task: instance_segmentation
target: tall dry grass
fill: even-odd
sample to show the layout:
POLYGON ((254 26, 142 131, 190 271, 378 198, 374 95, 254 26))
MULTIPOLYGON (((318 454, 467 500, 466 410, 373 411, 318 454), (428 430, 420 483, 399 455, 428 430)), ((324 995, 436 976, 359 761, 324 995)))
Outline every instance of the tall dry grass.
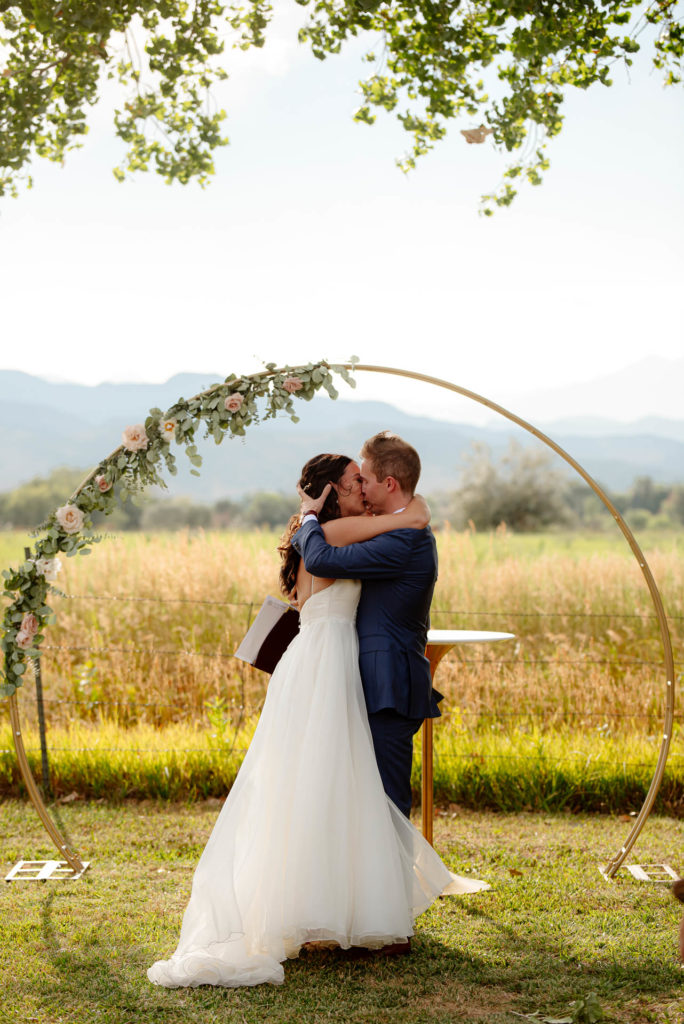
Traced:
MULTIPOLYGON (((536 726, 650 733, 658 732, 665 687, 661 642, 649 594, 634 558, 621 538, 562 535, 516 536, 502 531, 486 536, 446 531, 439 535, 440 574, 432 614, 434 628, 491 629, 516 633, 516 641, 454 649, 441 664, 436 684, 446 697, 443 707, 469 730, 511 732, 536 726)), ((222 720, 234 729, 252 718, 263 702, 268 678, 237 661, 232 654, 266 593, 277 593, 277 535, 269 533, 130 534, 103 542, 89 558, 66 559, 59 586, 70 596, 52 601, 59 620, 48 632, 42 666, 48 721, 61 727, 73 720, 114 722, 125 727, 222 720)), ((672 535, 648 544, 646 553, 666 604, 676 652, 681 650, 684 616, 684 542, 672 535)), ((6 534, 0 540, 0 555, 6 565, 20 557, 23 540, 6 534)), ((32 680, 28 679, 21 705, 30 722, 33 711, 32 680)))

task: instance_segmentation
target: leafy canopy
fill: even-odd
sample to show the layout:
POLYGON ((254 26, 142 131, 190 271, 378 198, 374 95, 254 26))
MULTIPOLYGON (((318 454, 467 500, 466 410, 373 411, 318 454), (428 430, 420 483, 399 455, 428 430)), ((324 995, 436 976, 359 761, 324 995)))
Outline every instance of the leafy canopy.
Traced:
MULTIPOLYGON (((654 66, 662 71, 667 85, 681 82, 684 36, 678 0, 581 0, 288 0, 310 10, 298 37, 320 60, 339 52, 348 40, 361 35, 368 43, 369 76, 360 83, 362 102, 354 116, 357 121, 373 124, 378 108, 394 113, 410 137, 410 149, 397 163, 406 172, 445 135, 450 121, 464 116, 484 129, 475 142, 487 137, 517 156, 497 192, 483 197, 486 211, 511 202, 516 193, 512 182, 522 177, 537 185, 546 166, 545 143, 562 130, 562 104, 569 86, 611 85, 610 68, 617 60, 629 65, 640 46, 638 37, 651 26, 654 66)), ((161 0, 0 0, 0 194, 17 194, 17 185, 35 155, 62 162, 66 151, 80 144, 87 129, 87 109, 96 102, 105 79, 117 79, 126 97, 114 113, 115 132, 128 146, 123 164, 113 171, 120 180, 130 172, 154 169, 169 182, 195 180, 205 186, 214 170, 213 151, 228 142, 219 129, 226 112, 211 107, 210 86, 227 76, 226 35, 235 48, 263 47, 274 7, 266 0, 161 0)))

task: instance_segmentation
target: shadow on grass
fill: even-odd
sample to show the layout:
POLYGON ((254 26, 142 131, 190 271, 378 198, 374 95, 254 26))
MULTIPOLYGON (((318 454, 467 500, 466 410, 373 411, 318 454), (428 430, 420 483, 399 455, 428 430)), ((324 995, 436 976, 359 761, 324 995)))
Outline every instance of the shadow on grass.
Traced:
MULTIPOLYGON (((450 933, 442 938, 419 928, 409 957, 348 960, 342 951, 307 952, 285 964, 285 985, 236 990, 211 988, 165 990, 148 983, 145 970, 160 953, 154 949, 153 922, 132 925, 146 941, 136 945, 105 927, 87 932, 90 921, 82 921, 83 938, 64 946, 54 917, 68 893, 51 891, 41 903, 41 931, 50 968, 35 979, 35 992, 41 1009, 55 1015, 48 1018, 76 1024, 137 1024, 141 1021, 161 1019, 172 1024, 212 1024, 219 1021, 240 1024, 340 1021, 380 1024, 440 1024, 479 1022, 513 1024, 511 1009, 524 1014, 539 1010, 553 1015, 565 1010, 572 1000, 595 990, 605 1007, 620 1005, 645 993, 668 1000, 681 992, 681 972, 647 955, 631 955, 627 963, 611 961, 582 964, 559 953, 557 936, 525 934, 480 908, 460 901, 439 925, 450 933), (467 933, 483 932, 481 947, 467 933)), ((624 1021, 649 1019, 627 1014, 615 1018, 624 1021)))
POLYGON ((681 995, 684 978, 674 955, 665 959, 653 953, 649 954, 639 948, 638 938, 630 943, 630 916, 625 914, 623 925, 624 940, 620 945, 620 960, 608 951, 602 958, 594 948, 579 956, 564 933, 530 935, 499 919, 484 908, 464 904, 462 908, 465 918, 477 923, 489 936, 488 946, 490 953, 498 946, 499 956, 462 965, 461 977, 483 985, 498 985, 537 1001, 539 1006, 569 1002, 594 990, 602 1000, 619 1002, 648 995, 667 1000, 681 995))

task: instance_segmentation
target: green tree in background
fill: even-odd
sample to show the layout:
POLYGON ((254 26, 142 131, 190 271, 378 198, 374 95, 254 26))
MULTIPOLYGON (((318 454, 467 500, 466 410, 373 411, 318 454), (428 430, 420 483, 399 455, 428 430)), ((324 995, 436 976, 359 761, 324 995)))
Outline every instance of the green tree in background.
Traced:
POLYGON ((295 496, 264 492, 258 492, 255 494, 246 496, 240 514, 240 524, 250 527, 267 527, 273 529, 283 527, 289 519, 299 508, 299 499, 295 496))
MULTIPOLYGON (((406 171, 444 136, 451 121, 464 116, 471 141, 481 142, 489 135, 507 151, 523 153, 505 172, 502 187, 485 199, 485 212, 510 203, 517 192, 512 183, 522 177, 537 185, 548 164, 544 145, 563 128, 562 107, 568 88, 611 84, 611 69, 617 61, 629 65, 645 30, 655 63, 667 84, 680 83, 684 45, 679 0, 596 0, 295 0, 309 11, 298 38, 321 60, 339 52, 345 44, 361 35, 369 43, 365 58, 372 71, 360 83, 363 101, 354 118, 372 124, 378 108, 394 113, 410 137, 410 149, 397 164, 406 171)), ((211 108, 207 94, 216 81, 226 77, 231 61, 223 56, 227 29, 232 47, 263 47, 274 7, 265 0, 165 0, 0 0, 0 195, 15 192, 35 155, 62 162, 67 150, 80 144, 87 129, 87 109, 97 101, 105 79, 117 79, 123 88, 121 101, 114 111, 115 132, 129 148, 115 175, 154 169, 168 181, 207 183, 214 169, 212 152, 229 141, 219 131, 225 112, 211 108)))
POLYGON ((6 527, 17 527, 27 529, 33 529, 43 522, 54 509, 64 504, 66 499, 77 487, 85 475, 83 470, 62 467, 53 470, 47 478, 36 477, 11 491, 0 495, 0 524, 6 527))
MULTIPOLYGON (((8 492, 0 493, 0 527, 33 530, 68 499, 85 477, 87 470, 61 467, 54 470, 45 478, 37 477, 8 492)), ((143 510, 129 501, 117 508, 107 520, 108 529, 137 529, 140 525, 143 510)), ((105 516, 95 513, 94 520, 99 526, 105 522, 105 516)))
POLYGON ((496 462, 486 445, 476 443, 462 473, 453 511, 458 527, 471 523, 477 530, 492 530, 503 524, 516 532, 536 532, 556 524, 566 524, 569 520, 568 508, 565 502, 565 492, 568 484, 567 477, 552 465, 553 457, 550 452, 527 448, 511 442, 507 452, 496 462))

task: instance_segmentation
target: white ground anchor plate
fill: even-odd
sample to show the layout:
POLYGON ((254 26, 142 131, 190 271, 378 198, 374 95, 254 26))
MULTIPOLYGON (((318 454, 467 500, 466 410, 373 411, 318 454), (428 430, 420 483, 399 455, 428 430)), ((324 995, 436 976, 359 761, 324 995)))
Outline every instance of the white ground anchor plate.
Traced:
POLYGON ((639 880, 663 884, 670 884, 680 878, 670 865, 665 863, 656 863, 654 864, 634 864, 626 865, 627 868, 634 877, 639 880))
MULTIPOLYGON (((651 882, 651 883, 671 885, 672 882, 680 879, 680 875, 667 863, 653 863, 651 864, 628 864, 624 866, 637 880, 651 882)), ((606 881, 613 881, 615 876, 608 873, 608 865, 599 866, 599 871, 606 881)))
POLYGON ((83 862, 80 871, 74 871, 68 862, 52 860, 34 861, 22 860, 16 863, 5 877, 5 882, 20 881, 74 880, 82 876, 89 866, 91 862, 83 862))

